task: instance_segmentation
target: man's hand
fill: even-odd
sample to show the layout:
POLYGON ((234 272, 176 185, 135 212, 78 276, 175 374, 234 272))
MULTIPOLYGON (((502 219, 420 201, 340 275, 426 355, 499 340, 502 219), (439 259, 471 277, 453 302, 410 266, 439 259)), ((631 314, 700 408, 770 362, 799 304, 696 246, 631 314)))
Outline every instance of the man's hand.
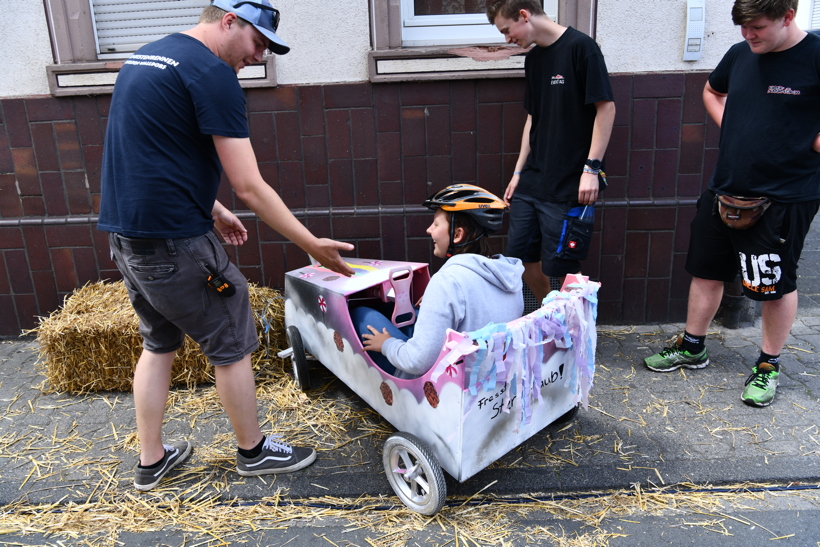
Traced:
POLYGON ((593 205, 597 199, 599 190, 599 184, 598 175, 584 172, 581 176, 579 187, 578 202, 583 205, 593 205))
POLYGON ((814 139, 812 148, 816 153, 820 153, 820 133, 818 133, 814 139))
POLYGON ((223 206, 215 206, 212 212, 215 226, 226 243, 233 245, 242 245, 247 239, 247 230, 238 217, 223 206))
POLYGON ((367 329, 373 334, 363 334, 362 337, 364 341, 363 344, 364 349, 370 351, 377 351, 381 353, 382 347, 386 340, 393 337, 388 332, 385 327, 381 333, 376 329, 368 324, 367 329))
POLYGON ((306 249, 310 255, 324 267, 342 275, 349 277, 355 273, 340 255, 340 251, 351 251, 355 248, 352 244, 337 241, 325 238, 316 239, 309 250, 306 249))
POLYGON ((520 175, 513 175, 504 193, 503 200, 508 207, 511 205, 511 200, 514 194, 520 179, 520 175))

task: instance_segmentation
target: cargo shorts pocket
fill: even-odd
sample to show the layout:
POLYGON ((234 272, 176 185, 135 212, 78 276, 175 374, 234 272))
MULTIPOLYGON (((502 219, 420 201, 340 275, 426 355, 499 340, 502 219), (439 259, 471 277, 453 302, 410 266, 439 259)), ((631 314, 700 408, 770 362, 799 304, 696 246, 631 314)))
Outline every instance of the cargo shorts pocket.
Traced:
POLYGON ((170 277, 176 272, 177 268, 176 264, 172 263, 160 263, 156 264, 129 264, 129 268, 133 275, 144 281, 153 281, 166 279, 170 277))

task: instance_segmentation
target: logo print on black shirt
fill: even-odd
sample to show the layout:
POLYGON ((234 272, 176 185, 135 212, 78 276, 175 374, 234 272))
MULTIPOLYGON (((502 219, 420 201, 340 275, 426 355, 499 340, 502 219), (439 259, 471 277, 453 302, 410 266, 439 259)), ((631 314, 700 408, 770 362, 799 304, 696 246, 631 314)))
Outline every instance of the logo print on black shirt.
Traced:
POLYGON ((768 87, 767 92, 769 94, 775 94, 796 95, 800 95, 802 91, 798 90, 794 90, 789 87, 772 85, 768 87))

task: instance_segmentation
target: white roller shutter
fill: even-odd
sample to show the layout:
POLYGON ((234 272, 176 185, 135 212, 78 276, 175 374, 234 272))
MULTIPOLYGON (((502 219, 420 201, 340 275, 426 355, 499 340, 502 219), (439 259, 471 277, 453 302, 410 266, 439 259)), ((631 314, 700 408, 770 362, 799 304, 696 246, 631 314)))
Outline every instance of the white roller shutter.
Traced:
POLYGON ((89 0, 91 4, 99 59, 112 58, 125 58, 144 44, 152 42, 169 34, 187 29, 196 25, 203 8, 209 4, 209 0, 156 0, 150 1, 128 0, 89 0))
POLYGON ((820 1, 814 0, 812 3, 811 29, 820 29, 820 1))

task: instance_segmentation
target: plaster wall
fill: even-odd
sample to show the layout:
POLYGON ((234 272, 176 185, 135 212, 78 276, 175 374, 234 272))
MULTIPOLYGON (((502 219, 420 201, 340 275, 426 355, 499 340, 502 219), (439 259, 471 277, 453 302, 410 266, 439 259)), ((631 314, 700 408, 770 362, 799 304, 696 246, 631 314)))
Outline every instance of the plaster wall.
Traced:
MULTIPOLYGON (((53 63, 49 36, 42 0, 19 0, 14 3, 14 7, 4 11, 14 14, 13 23, 4 26, 2 39, 3 47, 0 53, 0 97, 4 98, 50 94, 44 66, 53 63)), ((11 0, 0 0, 0 5, 9 5, 11 0)))
MULTIPOLYGON (((740 39, 739 32, 731 23, 729 12, 733 0, 709 0, 706 13, 706 38, 703 58, 697 62, 681 61, 685 23, 685 0, 599 0, 598 37, 611 72, 640 72, 709 70, 713 68, 730 45, 740 39)), ((280 84, 291 85, 365 81, 367 77, 367 53, 370 48, 369 0, 279 0, 278 5, 284 15, 279 33, 292 48, 290 53, 278 59, 277 73, 280 84)), ((21 24, 10 27, 4 32, 4 49, 0 56, 0 73, 15 76, 0 78, 0 97, 43 95, 49 93, 44 67, 52 62, 50 43, 42 0, 18 0, 15 11, 21 24)))
POLYGON ((287 55, 277 58, 277 76, 279 83, 284 85, 332 83, 337 82, 360 82, 368 79, 367 58, 370 46, 369 0, 278 0, 277 7, 282 13, 282 22, 277 33, 293 48, 287 55))
MULTIPOLYGON (((699 61, 682 61, 686 20, 686 0, 599 0, 597 37, 611 73, 625 73, 691 71, 711 71, 731 45, 741 40, 740 31, 731 21, 732 0, 710 0, 706 4, 706 18, 703 55, 699 61)), ((277 5, 284 13, 279 33, 292 48, 290 53, 277 59, 277 73, 280 85, 309 85, 367 81, 367 53, 370 49, 369 0, 278 0, 277 5)), ((4 49, 0 56, 0 98, 35 96, 49 93, 44 67, 53 61, 43 0, 17 0, 14 9, 17 24, 9 26, 3 33, 4 49)), ((812 0, 802 0, 797 23, 804 28, 808 27, 812 0)))
POLYGON ((672 71, 710 71, 714 68, 731 45, 742 40, 739 27, 735 27, 731 20, 731 10, 734 0, 707 0, 705 9, 704 46, 700 61, 682 61, 686 23, 686 0, 616 0, 599 0, 596 38, 604 54, 610 73, 630 73, 672 71))
MULTIPOLYGON (((703 53, 700 61, 688 62, 682 60, 686 20, 686 0, 599 0, 597 35, 611 73, 711 71, 730 46, 741 39, 739 29, 732 24, 730 13, 733 0, 709 0, 706 5, 705 40, 703 53)), ((284 15, 279 33, 292 48, 290 53, 278 59, 277 73, 280 85, 309 85, 367 81, 367 53, 370 48, 369 0, 278 0, 277 5, 284 15)), ((17 0, 15 7, 16 24, 4 29, 4 47, 0 57, 0 98, 49 94, 44 67, 53 62, 43 0, 17 0)), ((797 23, 807 26, 812 4, 811 0, 803 0, 797 23)))

